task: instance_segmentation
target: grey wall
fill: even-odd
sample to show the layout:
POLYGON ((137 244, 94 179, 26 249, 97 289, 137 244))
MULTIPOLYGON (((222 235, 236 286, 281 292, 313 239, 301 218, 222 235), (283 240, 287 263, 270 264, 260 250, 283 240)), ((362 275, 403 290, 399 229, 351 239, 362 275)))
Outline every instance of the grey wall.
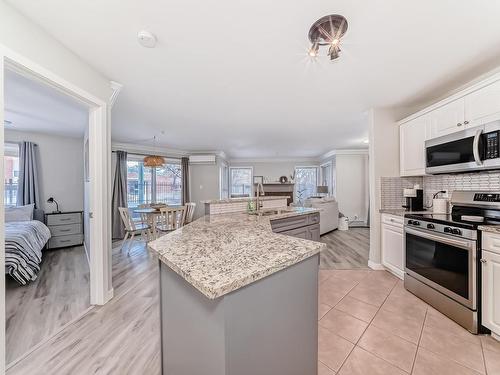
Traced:
POLYGON ((41 194, 41 208, 47 211, 51 211, 55 209, 55 205, 46 203, 47 199, 52 196, 58 201, 60 209, 64 211, 83 210, 84 194, 84 165, 82 139, 56 136, 47 134, 29 132, 22 132, 11 130, 5 130, 5 142, 14 142, 29 141, 38 144, 40 161, 40 169, 39 173, 41 194))
POLYGON ((207 200, 219 199, 219 165, 217 164, 210 165, 204 164, 190 164, 190 201, 196 203, 196 209, 194 215, 195 219, 204 215, 204 206, 200 201, 207 200))

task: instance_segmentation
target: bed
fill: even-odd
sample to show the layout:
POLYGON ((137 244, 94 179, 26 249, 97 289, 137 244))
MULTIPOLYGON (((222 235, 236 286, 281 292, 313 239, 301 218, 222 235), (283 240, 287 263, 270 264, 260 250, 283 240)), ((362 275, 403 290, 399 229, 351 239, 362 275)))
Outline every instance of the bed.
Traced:
MULTIPOLYGON (((16 214, 15 220, 8 216, 10 213, 6 210, 5 235, 5 273, 10 275, 17 282, 22 285, 28 284, 36 279, 40 270, 40 265, 42 258, 42 250, 51 236, 49 229, 43 222, 43 211, 31 208, 31 212, 29 212, 29 216, 16 214)), ((12 209, 18 209, 17 207, 12 209)))

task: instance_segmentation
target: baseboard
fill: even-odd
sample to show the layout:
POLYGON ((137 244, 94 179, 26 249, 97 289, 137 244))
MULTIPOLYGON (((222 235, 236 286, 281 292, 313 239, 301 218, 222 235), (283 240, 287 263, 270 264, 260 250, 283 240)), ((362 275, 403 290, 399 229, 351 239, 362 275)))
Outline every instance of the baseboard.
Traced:
POLYGON ((106 294, 106 303, 111 300, 114 296, 114 288, 112 288, 108 290, 106 294))
POLYGON ((368 260, 368 264, 369 268, 370 268, 374 270, 386 270, 386 269, 382 264, 373 262, 374 261, 368 260))

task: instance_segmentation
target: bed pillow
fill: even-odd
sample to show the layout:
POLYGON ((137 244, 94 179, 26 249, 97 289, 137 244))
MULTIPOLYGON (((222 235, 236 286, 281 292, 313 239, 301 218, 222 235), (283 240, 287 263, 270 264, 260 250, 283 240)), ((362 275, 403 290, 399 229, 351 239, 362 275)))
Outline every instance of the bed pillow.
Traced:
POLYGON ((5 207, 5 222, 10 222, 29 221, 33 220, 34 203, 28 205, 12 207, 5 207))

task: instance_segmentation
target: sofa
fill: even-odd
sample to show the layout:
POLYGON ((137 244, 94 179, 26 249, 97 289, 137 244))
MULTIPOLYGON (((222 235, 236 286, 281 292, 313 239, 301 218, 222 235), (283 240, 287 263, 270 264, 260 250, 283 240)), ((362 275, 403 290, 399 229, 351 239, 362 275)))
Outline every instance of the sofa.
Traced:
POLYGON ((322 235, 338 228, 339 219, 339 215, 338 202, 332 197, 322 197, 320 198, 310 198, 306 200, 306 206, 315 208, 320 209, 320 234, 322 235))

